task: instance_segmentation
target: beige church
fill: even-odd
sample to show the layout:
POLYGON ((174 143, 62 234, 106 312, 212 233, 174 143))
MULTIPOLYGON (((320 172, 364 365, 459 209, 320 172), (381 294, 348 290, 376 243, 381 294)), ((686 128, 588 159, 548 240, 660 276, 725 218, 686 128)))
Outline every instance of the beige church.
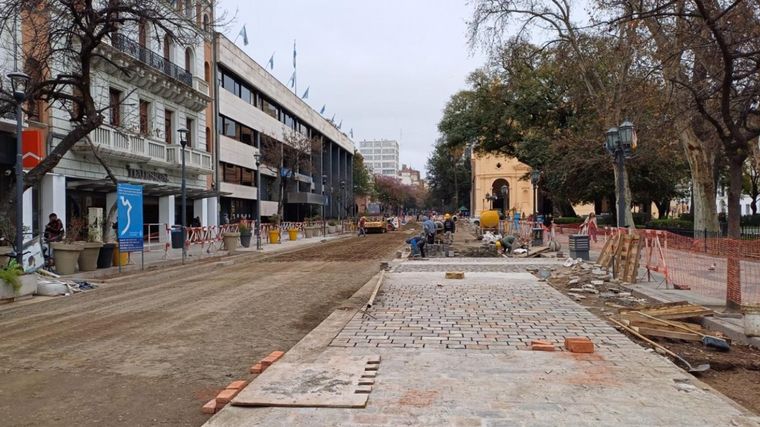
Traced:
POLYGON ((483 153, 473 153, 471 159, 472 175, 471 206, 471 215, 478 216, 485 210, 494 209, 501 211, 506 204, 506 211, 515 211, 527 216, 533 213, 534 192, 529 178, 528 178, 531 168, 514 158, 483 153), (504 185, 508 186, 506 196, 501 193, 504 185))

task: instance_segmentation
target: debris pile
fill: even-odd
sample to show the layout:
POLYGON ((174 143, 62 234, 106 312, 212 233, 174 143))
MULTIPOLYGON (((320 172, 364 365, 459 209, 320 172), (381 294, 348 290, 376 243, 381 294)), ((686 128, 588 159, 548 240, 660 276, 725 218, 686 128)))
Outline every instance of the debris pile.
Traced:
POLYGON ((564 264, 565 268, 557 269, 546 279, 552 286, 563 290, 576 301, 581 301, 590 298, 600 299, 617 308, 630 307, 647 303, 646 299, 636 297, 624 287, 618 279, 612 278, 608 272, 590 263, 577 259, 569 258, 564 264))

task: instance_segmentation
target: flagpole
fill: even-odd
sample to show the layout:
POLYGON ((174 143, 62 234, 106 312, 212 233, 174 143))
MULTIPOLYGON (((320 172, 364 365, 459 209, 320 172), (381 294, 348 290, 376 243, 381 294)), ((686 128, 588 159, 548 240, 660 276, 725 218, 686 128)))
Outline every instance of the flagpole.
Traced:
POLYGON ((293 59, 293 65, 294 69, 293 73, 294 87, 294 93, 298 96, 297 75, 296 45, 296 41, 294 38, 293 59))

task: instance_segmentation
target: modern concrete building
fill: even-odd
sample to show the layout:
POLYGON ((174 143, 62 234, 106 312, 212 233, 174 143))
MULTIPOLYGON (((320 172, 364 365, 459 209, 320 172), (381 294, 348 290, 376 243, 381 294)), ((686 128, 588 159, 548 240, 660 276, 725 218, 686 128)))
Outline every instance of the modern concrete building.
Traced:
MULTIPOLYGON (((97 107, 104 111, 105 123, 88 135, 98 155, 119 182, 143 185, 145 224, 155 224, 154 233, 163 224, 180 224, 181 153, 178 129, 189 128, 185 151, 188 204, 186 223, 197 217, 205 224, 216 224, 217 201, 213 178, 215 170, 213 131, 211 86, 212 77, 211 36, 209 23, 213 21, 213 2, 205 0, 185 0, 166 4, 167 10, 183 22, 183 30, 195 32, 193 44, 178 46, 156 26, 127 22, 97 47, 99 56, 93 63, 92 95, 97 107), (131 70, 129 74, 123 73, 120 68, 131 70)), ((25 199, 24 214, 34 212, 33 234, 40 234, 50 213, 57 213, 67 227, 73 217, 87 217, 89 208, 102 208, 106 213, 116 200, 116 187, 87 141, 82 140, 66 153, 57 165, 25 199)), ((44 142, 43 156, 51 151, 72 128, 71 110, 57 103, 48 106, 32 99, 31 113, 26 118, 25 136, 44 142)), ((51 63, 51 72, 66 72, 66 64, 51 63)), ((25 37, 32 31, 22 31, 21 46, 37 43, 25 37)), ((26 61, 23 70, 34 77, 33 61, 26 61)), ((54 11, 44 11, 44 19, 55 19, 54 11)), ((22 27, 33 23, 23 22, 22 27)))
POLYGON ((359 144, 359 152, 363 155, 365 167, 373 174, 397 177, 400 171, 399 164, 399 143, 394 140, 378 140, 374 141, 361 141, 359 144))
POLYGON ((353 184, 352 168, 354 145, 350 138, 313 109, 227 38, 218 36, 218 51, 217 83, 219 87, 218 106, 218 118, 221 182, 221 214, 233 220, 240 218, 254 218, 257 207, 265 218, 278 212, 279 200, 283 201, 284 220, 301 220, 308 216, 321 215, 323 207, 327 218, 346 217, 353 205, 353 184), (256 182, 256 154, 260 154, 261 168, 261 183, 256 182), (284 194, 280 197, 281 179, 284 180, 284 194), (258 191, 261 190, 261 199, 257 204, 258 191))

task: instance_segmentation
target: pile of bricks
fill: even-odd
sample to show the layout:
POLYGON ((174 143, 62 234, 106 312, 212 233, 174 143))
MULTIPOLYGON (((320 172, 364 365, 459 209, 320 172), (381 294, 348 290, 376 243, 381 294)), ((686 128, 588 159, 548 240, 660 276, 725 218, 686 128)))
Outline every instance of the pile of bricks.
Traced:
MULTIPOLYGON (((206 414, 214 414, 220 410, 226 405, 244 388, 249 384, 249 381, 243 380, 238 380, 232 382, 225 388, 219 392, 215 398, 203 405, 202 412, 206 414)), ((280 351, 274 351, 250 368, 250 374, 260 374, 279 359, 284 356, 284 352, 280 351)))
MULTIPOLYGON (((594 353, 594 344, 588 337, 566 337, 564 344, 565 349, 572 353, 594 353)), ((555 347, 551 342, 543 340, 533 340, 531 343, 531 351, 547 351, 551 352, 555 351, 555 347)))

